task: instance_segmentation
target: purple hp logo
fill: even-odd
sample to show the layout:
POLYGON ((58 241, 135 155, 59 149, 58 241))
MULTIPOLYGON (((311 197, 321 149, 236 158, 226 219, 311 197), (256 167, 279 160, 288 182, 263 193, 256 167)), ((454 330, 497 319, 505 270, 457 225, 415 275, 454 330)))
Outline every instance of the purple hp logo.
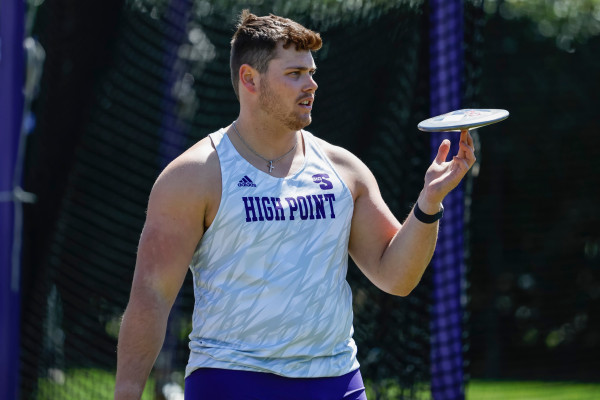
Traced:
POLYGON ((324 190, 332 189, 333 188, 333 184, 328 180, 329 176, 328 174, 316 174, 312 176, 314 184, 315 183, 319 183, 320 188, 324 190))

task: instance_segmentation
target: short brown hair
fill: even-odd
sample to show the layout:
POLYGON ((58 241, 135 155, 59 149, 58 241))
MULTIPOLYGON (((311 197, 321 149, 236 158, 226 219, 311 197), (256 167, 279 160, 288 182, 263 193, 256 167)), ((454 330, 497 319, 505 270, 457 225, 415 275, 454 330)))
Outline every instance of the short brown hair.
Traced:
POLYGON ((236 32, 232 37, 230 60, 231 77, 235 93, 239 100, 238 74, 240 66, 247 63, 261 73, 266 72, 270 61, 275 57, 277 43, 281 41, 286 49, 294 43, 296 50, 318 51, 323 44, 320 35, 292 20, 274 15, 259 17, 246 10, 242 10, 236 32))

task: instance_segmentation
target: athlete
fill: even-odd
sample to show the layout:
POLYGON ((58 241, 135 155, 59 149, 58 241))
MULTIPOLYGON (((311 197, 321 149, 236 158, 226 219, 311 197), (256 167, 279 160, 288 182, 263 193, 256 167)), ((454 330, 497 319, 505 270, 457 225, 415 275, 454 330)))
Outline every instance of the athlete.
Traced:
POLYGON ((304 129, 310 124, 317 86, 314 77, 316 67, 312 54, 322 46, 321 36, 293 21, 273 15, 258 17, 244 10, 232 41, 231 56, 232 83, 240 104, 239 116, 228 126, 204 138, 168 165, 155 182, 150 196, 145 226, 141 236, 130 298, 120 329, 115 399, 139 399, 164 339, 167 318, 189 267, 193 274, 195 301, 189 360, 186 370, 185 399, 335 400, 366 400, 353 334, 351 291, 346 280, 348 254, 374 285, 393 295, 406 296, 417 285, 434 252, 443 199, 460 181, 475 161, 472 139, 467 131, 462 132, 458 154, 446 162, 451 142, 442 141, 435 159, 425 174, 424 186, 411 213, 402 225, 385 205, 372 172, 352 153, 319 139, 304 129))

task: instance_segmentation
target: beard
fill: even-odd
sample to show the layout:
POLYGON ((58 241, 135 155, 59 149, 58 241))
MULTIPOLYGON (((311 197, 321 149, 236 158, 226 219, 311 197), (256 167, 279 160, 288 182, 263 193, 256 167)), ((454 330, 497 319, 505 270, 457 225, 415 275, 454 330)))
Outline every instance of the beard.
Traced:
POLYGON ((296 112, 286 110, 283 100, 273 91, 267 81, 268 80, 261 80, 260 85, 259 103, 263 111, 288 128, 295 131, 303 128, 307 126, 312 122, 312 118, 310 114, 303 114, 296 112))

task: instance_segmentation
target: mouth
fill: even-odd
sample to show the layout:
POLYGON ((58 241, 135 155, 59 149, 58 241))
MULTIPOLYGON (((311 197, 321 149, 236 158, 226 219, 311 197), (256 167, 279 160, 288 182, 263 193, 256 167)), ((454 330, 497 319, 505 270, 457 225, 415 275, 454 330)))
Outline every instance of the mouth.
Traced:
POLYGON ((312 109, 314 98, 312 97, 308 97, 310 98, 304 98, 297 104, 304 108, 309 109, 309 110, 312 109))

